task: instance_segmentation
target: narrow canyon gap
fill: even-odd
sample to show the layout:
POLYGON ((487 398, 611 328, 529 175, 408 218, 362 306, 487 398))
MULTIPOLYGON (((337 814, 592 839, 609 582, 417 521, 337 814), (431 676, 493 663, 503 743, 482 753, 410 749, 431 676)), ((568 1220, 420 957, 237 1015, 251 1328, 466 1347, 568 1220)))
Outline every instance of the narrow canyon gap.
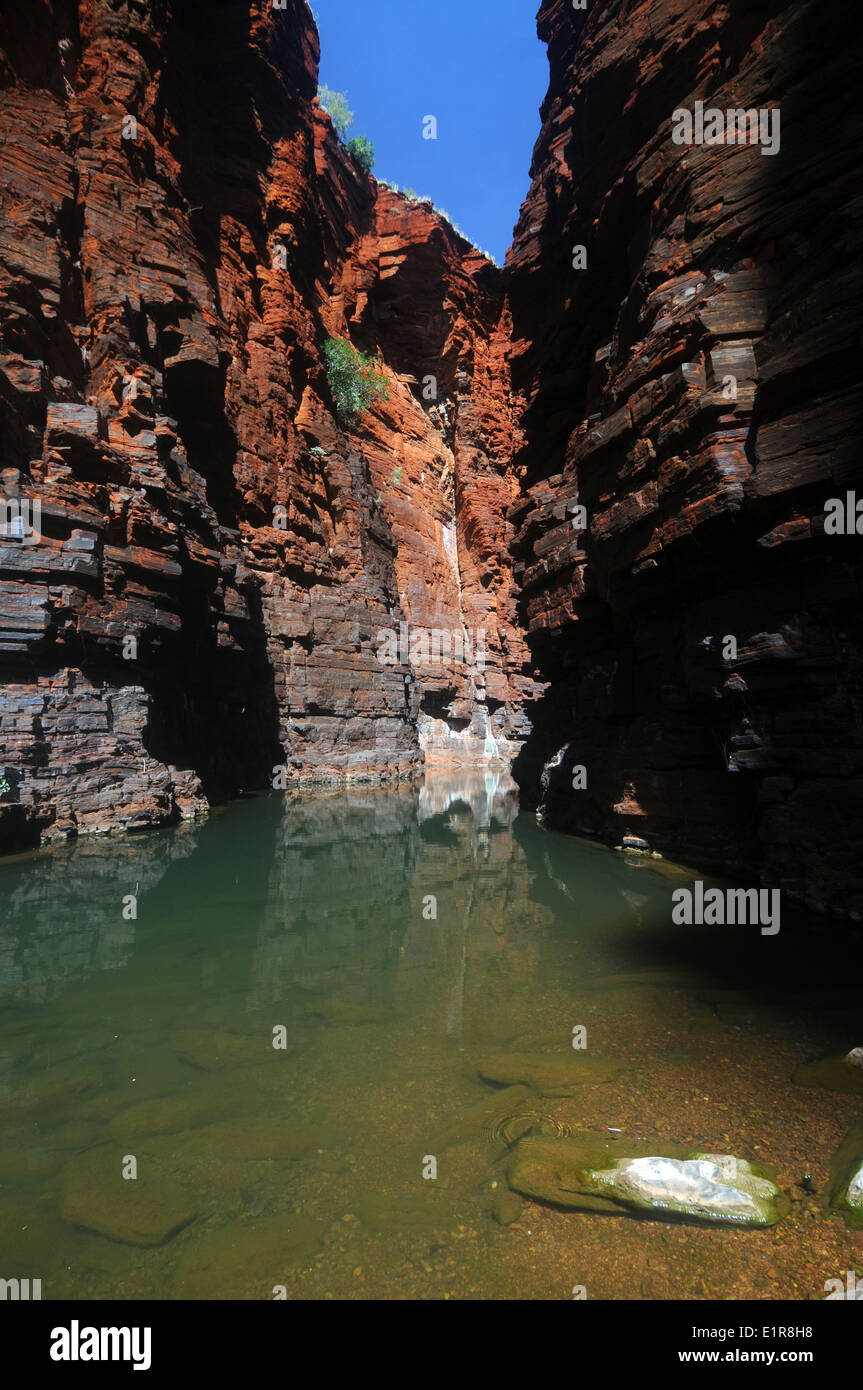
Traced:
POLYGON ((307 4, 213 0, 202 25, 193 5, 36 2, 0 28, 0 462, 3 490, 41 501, 41 544, 0 543, 1 846, 9 849, 95 830, 163 825, 284 774, 287 783, 407 777, 435 758, 513 762, 524 800, 554 826, 754 876, 833 912, 863 911, 860 863, 850 831, 863 802, 859 537, 824 534, 825 504, 861 484, 859 116, 853 55, 837 3, 613 3, 578 12, 563 0, 543 4, 537 25, 550 57, 550 85, 512 250, 499 271, 427 205, 406 200, 356 166, 316 102, 319 39, 307 4), (781 148, 674 144, 671 114, 698 101, 721 108, 781 108, 781 148), (321 353, 330 335, 381 357, 389 394, 351 427, 337 417, 321 353), (380 659, 380 633, 408 628, 485 635, 483 667, 380 659))

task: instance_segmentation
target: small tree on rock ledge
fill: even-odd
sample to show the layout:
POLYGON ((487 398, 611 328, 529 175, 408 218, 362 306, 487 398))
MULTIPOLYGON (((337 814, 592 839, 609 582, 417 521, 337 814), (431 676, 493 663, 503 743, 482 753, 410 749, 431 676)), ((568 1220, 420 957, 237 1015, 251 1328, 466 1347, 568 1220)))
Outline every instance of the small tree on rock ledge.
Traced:
POLYGON ((354 124, 354 114, 347 105, 347 93, 336 92, 322 84, 317 93, 319 104, 329 115, 339 139, 359 166, 368 172, 373 169, 375 161, 375 145, 365 136, 356 136, 349 139, 347 134, 354 124))
POLYGON ((346 142, 348 131, 353 125, 355 115, 348 107, 346 93, 336 92, 323 85, 318 88, 317 96, 320 105, 329 115, 333 125, 341 141, 346 142))
POLYGON ((357 163, 368 172, 373 171, 375 160, 375 146, 366 136, 358 136, 350 139, 347 143, 346 148, 357 163))
POLYGON ((323 352, 329 383, 339 417, 345 423, 350 424, 377 399, 388 400, 389 392, 383 372, 380 356, 373 357, 356 349, 347 338, 328 338, 323 345, 323 352))

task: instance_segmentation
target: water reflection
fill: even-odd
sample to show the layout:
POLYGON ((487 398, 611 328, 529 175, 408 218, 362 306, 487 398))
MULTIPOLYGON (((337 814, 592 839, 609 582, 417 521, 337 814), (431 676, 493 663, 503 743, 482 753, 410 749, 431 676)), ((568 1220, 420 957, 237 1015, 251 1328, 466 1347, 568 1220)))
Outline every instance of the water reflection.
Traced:
POLYGON ((480 769, 446 771, 441 769, 428 773, 419 791, 418 814, 420 823, 444 814, 452 807, 462 806, 470 810, 473 821, 478 828, 486 830, 492 822, 501 827, 511 826, 518 812, 517 785, 506 771, 499 769, 480 769))
MULTIPOLYGON (((288 1280, 292 1296, 422 1296, 422 1278, 451 1279, 457 1297, 564 1296, 516 1243, 498 1248, 489 1186, 501 1176, 477 1134, 455 1143, 435 1184, 423 1181, 419 1162, 489 1093, 476 1068, 481 1048, 571 1052, 573 1026, 586 1026, 592 1052, 638 1062, 638 1081, 589 1088, 552 1118, 561 1125, 615 1126, 718 1145, 740 1115, 763 1115, 794 1066, 806 1057, 790 1002, 801 989, 800 955, 778 940, 670 928, 670 891, 688 875, 674 866, 627 858, 547 831, 518 811, 514 785, 502 770, 428 774, 422 786, 320 790, 238 803, 198 824, 143 836, 81 842, 0 862, 0 1237, 19 1277, 42 1277, 53 1296, 116 1297, 119 1270, 125 1297, 264 1296, 249 1274, 256 1254, 270 1260, 273 1225, 302 1213, 306 1224, 288 1280), (179 1232, 146 1250, 101 1229, 102 1194, 89 1227, 67 1203, 82 1162, 100 1161, 120 1142, 159 1184, 178 1184, 196 1214, 179 1232), (759 995, 758 978, 779 994, 787 1014, 759 995), (287 1051, 273 1051, 273 1028, 286 1028, 287 1051), (122 916, 129 894, 137 899, 136 919, 122 916), (246 1251, 242 1272, 230 1262, 239 1247, 246 1251)), ((614 1232, 579 1228, 595 1245, 597 1296, 627 1296, 624 1273, 641 1236, 613 1222, 614 1232)), ((787 1129, 788 1162, 804 1161, 793 1144, 846 1122, 845 1099, 797 1091, 805 1124, 787 1129)), ((810 1016, 805 1047, 830 1051, 836 1018, 821 1026, 810 1016)), ((761 1119, 737 1126, 741 1146, 763 1143, 761 1119)), ((557 1232, 561 1257, 572 1248, 571 1228, 557 1232)))
POLYGON ((129 964, 134 953, 135 921, 124 918, 122 897, 130 894, 145 898, 161 880, 171 864, 192 856, 199 843, 199 829, 184 824, 171 833, 101 840, 91 837, 0 860, 2 903, 0 910, 0 1000, 45 1002, 73 982, 100 971, 117 970, 129 964))

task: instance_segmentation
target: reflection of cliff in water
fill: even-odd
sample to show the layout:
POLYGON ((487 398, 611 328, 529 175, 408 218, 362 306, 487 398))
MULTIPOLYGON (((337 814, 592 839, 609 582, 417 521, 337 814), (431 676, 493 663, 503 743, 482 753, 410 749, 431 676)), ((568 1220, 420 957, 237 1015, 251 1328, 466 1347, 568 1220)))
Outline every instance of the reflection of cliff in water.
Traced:
POLYGON ((530 877, 524 855, 514 842, 509 828, 517 813, 514 783, 503 772, 428 772, 422 786, 301 795, 284 802, 270 876, 268 904, 254 952, 249 1007, 292 1003, 299 1017, 314 1010, 314 997, 331 993, 341 1004, 393 1010, 421 1027, 460 1036, 464 991, 472 988, 467 964, 493 960, 498 972, 505 944, 512 973, 523 973, 528 963, 521 949, 517 965, 514 937, 506 922, 518 919, 523 937, 530 877))
POLYGON ((134 894, 139 909, 171 865, 192 856, 199 843, 200 828, 183 823, 172 831, 104 840, 86 837, 1 861, 0 870, 0 1001, 45 1001, 70 983, 103 971, 120 969, 128 964, 134 953, 137 921, 124 918, 124 898, 134 894))
POLYGON ((253 949, 248 1004, 252 1010, 293 997, 301 1012, 307 992, 329 986, 344 991, 358 983, 367 1003, 370 978, 378 982, 379 996, 383 986, 382 968, 396 949, 394 938, 407 912, 406 878, 417 852, 417 790, 408 786, 357 790, 325 789, 289 796, 275 812, 275 841, 268 872, 266 905, 253 949))
POLYGON ((414 1039, 505 1040, 534 1008, 539 972, 573 985, 586 971, 614 970, 617 945, 632 949, 632 927, 646 944, 658 921, 668 923, 669 872, 631 866, 620 856, 548 833, 518 811, 513 782, 499 769, 429 772, 421 786, 319 789, 237 803, 196 826, 107 841, 88 840, 0 864, 5 906, 0 983, 7 999, 38 1004, 68 985, 88 1017, 119 1017, 157 996, 167 1024, 187 1025, 189 1012, 219 1020, 229 1002, 257 1024, 258 1014, 309 1036, 358 1010, 388 1011, 414 1039), (123 920, 123 898, 137 896, 137 921, 123 920))
POLYGON ((470 769, 450 771, 441 769, 427 772, 419 791, 419 818, 422 823, 445 814, 451 808, 469 808, 478 827, 488 827, 493 821, 500 827, 512 825, 518 810, 517 785, 506 771, 490 768, 485 770, 470 769))
POLYGON ((531 902, 531 875, 526 857, 511 832, 518 808, 515 785, 506 773, 468 771, 427 776, 419 795, 423 851, 414 868, 410 909, 400 947, 396 990, 400 1008, 416 1019, 417 1025, 460 1041, 497 1037, 510 1026, 510 1009, 502 1002, 517 993, 528 994, 539 963, 541 932, 551 917, 531 902))

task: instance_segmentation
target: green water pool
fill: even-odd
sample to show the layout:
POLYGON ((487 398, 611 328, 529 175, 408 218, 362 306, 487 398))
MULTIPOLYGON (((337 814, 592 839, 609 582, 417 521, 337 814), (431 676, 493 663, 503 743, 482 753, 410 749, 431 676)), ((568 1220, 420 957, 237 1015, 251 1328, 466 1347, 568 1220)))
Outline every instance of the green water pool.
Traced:
POLYGON ((824 1205, 830 1158, 863 1106, 861 1097, 792 1083, 797 1066, 861 1042, 861 990, 822 924, 784 913, 782 932, 672 925, 671 892, 696 876, 680 866, 619 853, 546 830, 524 812, 502 773, 429 774, 419 787, 316 791, 241 801, 197 823, 143 835, 93 839, 0 860, 0 1278, 40 1280, 42 1299, 565 1298, 823 1298, 824 1281, 863 1264, 863 1237, 824 1205), (751 1231, 561 1209, 509 1192, 506 1167, 522 1135, 575 1136, 584 1131, 607 1133, 612 1144, 685 1145, 773 1166, 790 1211, 771 1229, 751 1231), (576 1049, 585 1059, 627 1062, 561 1095, 533 1084, 482 1079, 491 1054, 571 1059, 576 1049))

